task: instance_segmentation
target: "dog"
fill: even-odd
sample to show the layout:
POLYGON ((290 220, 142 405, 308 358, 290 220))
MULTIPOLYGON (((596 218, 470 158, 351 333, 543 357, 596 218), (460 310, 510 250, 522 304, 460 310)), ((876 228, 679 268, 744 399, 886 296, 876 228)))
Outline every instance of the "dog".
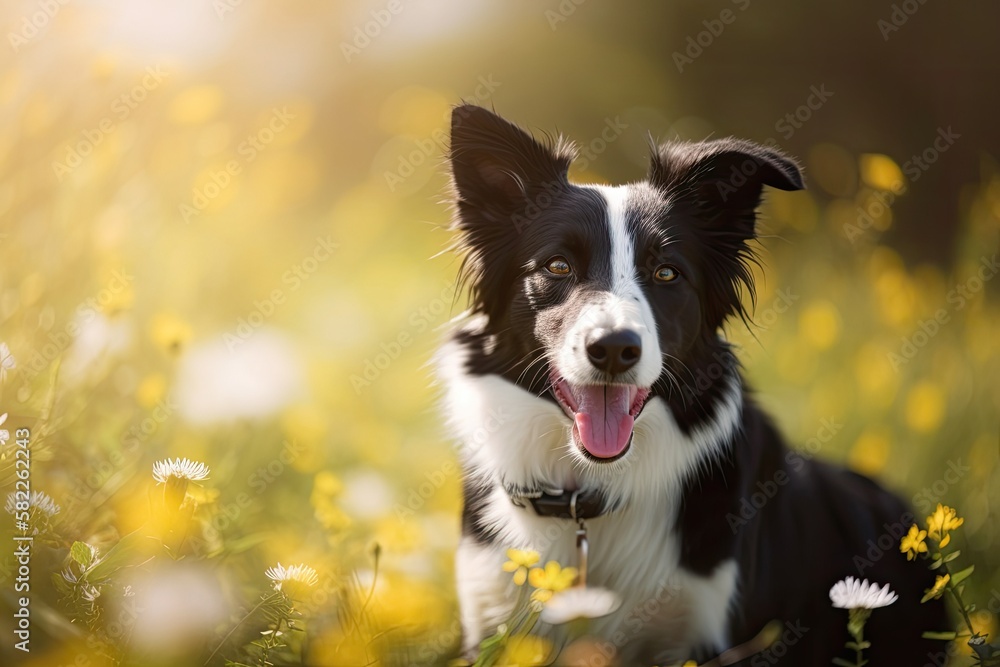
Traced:
MULTIPOLYGON (((461 282, 468 290, 472 307, 457 320, 435 358, 446 416, 460 448, 464 503, 456 569, 465 654, 469 656, 509 616, 517 588, 502 567, 508 547, 532 550, 565 566, 578 564, 577 528, 584 521, 589 549, 587 584, 614 591, 621 605, 588 625, 595 650, 618 665, 646 665, 710 657, 749 641, 771 622, 780 625, 779 642, 740 664, 826 665, 845 652, 847 611, 831 607, 829 588, 849 574, 892 586, 899 601, 874 612, 866 628, 871 665, 923 665, 941 646, 920 637, 922 631, 948 628, 941 604, 918 602, 934 578, 920 563, 907 563, 897 544, 914 519, 905 503, 864 476, 795 453, 755 402, 720 328, 729 317, 751 319, 740 293, 752 293, 756 212, 765 186, 791 192, 804 187, 799 165, 776 149, 733 138, 654 145, 646 180, 618 186, 575 184, 567 179, 574 147, 562 138, 540 140, 485 108, 462 104, 453 109, 449 157, 461 282)), ((561 628, 542 624, 535 631, 564 642, 561 628)))

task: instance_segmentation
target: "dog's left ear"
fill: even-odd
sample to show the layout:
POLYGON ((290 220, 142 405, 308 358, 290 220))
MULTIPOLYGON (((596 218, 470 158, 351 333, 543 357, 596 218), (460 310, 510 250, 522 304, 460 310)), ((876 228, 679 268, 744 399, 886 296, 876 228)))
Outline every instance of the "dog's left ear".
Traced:
POLYGON ((741 298, 741 286, 745 288, 751 302, 755 302, 754 277, 750 266, 754 261, 754 253, 748 242, 756 237, 756 212, 765 186, 786 190, 798 190, 804 188, 800 170, 793 160, 776 150, 747 141, 730 138, 708 142, 668 144, 654 148, 648 177, 651 184, 661 189, 679 208, 696 217, 695 232, 701 236, 706 253, 703 282, 708 293, 704 314, 708 330, 713 332, 731 315, 736 314, 748 323, 750 315, 741 298))
POLYGON ((794 161, 777 150, 745 140, 729 138, 713 141, 693 143, 685 142, 671 143, 654 148, 648 177, 651 183, 679 199, 686 199, 695 203, 707 222, 717 221, 731 227, 729 231, 743 234, 748 239, 754 235, 754 211, 760 202, 764 185, 788 191, 804 189, 800 168, 794 161))

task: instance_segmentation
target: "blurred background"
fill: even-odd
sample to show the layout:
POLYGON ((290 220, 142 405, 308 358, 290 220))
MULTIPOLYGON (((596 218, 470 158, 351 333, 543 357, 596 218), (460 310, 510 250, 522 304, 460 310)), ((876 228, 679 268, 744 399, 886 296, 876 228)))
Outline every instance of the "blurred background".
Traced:
POLYGON ((0 10, 6 44, 0 48, 0 345, 0 481, 5 495, 15 490, 15 429, 30 429, 32 501, 30 654, 14 649, 18 602, 13 515, 0 524, 0 653, 3 665, 118 665, 276 664, 442 664, 454 657, 459 637, 451 562, 459 531, 459 479, 452 449, 435 411, 428 360, 448 321, 465 307, 453 284, 459 260, 448 253, 445 148, 450 106, 462 100, 490 107, 535 132, 564 133, 582 148, 571 175, 578 180, 625 182, 645 175, 648 140, 736 135, 779 146, 804 164, 808 191, 770 194, 761 216, 763 270, 754 327, 732 326, 750 381, 795 446, 879 477, 912 501, 920 518, 941 501, 959 509, 962 562, 978 565, 966 594, 984 631, 1000 632, 1000 422, 997 261, 1000 220, 1000 46, 995 39, 1000 9, 995 3, 846 2, 842 3, 673 2, 387 0, 331 3, 230 0, 10 0, 0 10), (295 630, 266 634, 279 615, 266 570, 279 564, 314 567, 295 630), (154 461, 184 456, 210 467, 209 477, 181 488, 179 507, 153 477, 154 461))

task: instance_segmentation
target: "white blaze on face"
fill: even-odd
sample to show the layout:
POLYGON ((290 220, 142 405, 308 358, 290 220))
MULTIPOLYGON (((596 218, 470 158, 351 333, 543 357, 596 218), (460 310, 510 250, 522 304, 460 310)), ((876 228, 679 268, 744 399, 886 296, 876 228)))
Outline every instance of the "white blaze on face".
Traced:
POLYGON ((574 384, 593 384, 595 373, 586 353, 586 339, 595 329, 613 331, 627 329, 639 333, 642 348, 640 360, 630 372, 634 384, 640 387, 648 387, 660 376, 662 364, 656 325, 652 311, 637 279, 635 264, 634 241, 626 225, 626 211, 628 198, 633 186, 595 186, 586 186, 600 193, 606 201, 610 241, 611 290, 595 294, 591 302, 582 309, 576 321, 570 325, 557 355, 557 369, 567 381, 574 384))

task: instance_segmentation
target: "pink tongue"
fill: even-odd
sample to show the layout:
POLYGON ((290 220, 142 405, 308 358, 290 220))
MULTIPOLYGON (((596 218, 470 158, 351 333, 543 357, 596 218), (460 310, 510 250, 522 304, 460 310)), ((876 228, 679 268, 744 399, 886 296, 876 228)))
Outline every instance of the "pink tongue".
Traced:
POLYGON ((629 413, 634 396, 634 388, 627 386, 589 386, 572 386, 572 392, 578 407, 575 416, 575 427, 582 445, 591 455, 600 458, 612 458, 622 453, 628 445, 634 424, 634 419, 629 413))

